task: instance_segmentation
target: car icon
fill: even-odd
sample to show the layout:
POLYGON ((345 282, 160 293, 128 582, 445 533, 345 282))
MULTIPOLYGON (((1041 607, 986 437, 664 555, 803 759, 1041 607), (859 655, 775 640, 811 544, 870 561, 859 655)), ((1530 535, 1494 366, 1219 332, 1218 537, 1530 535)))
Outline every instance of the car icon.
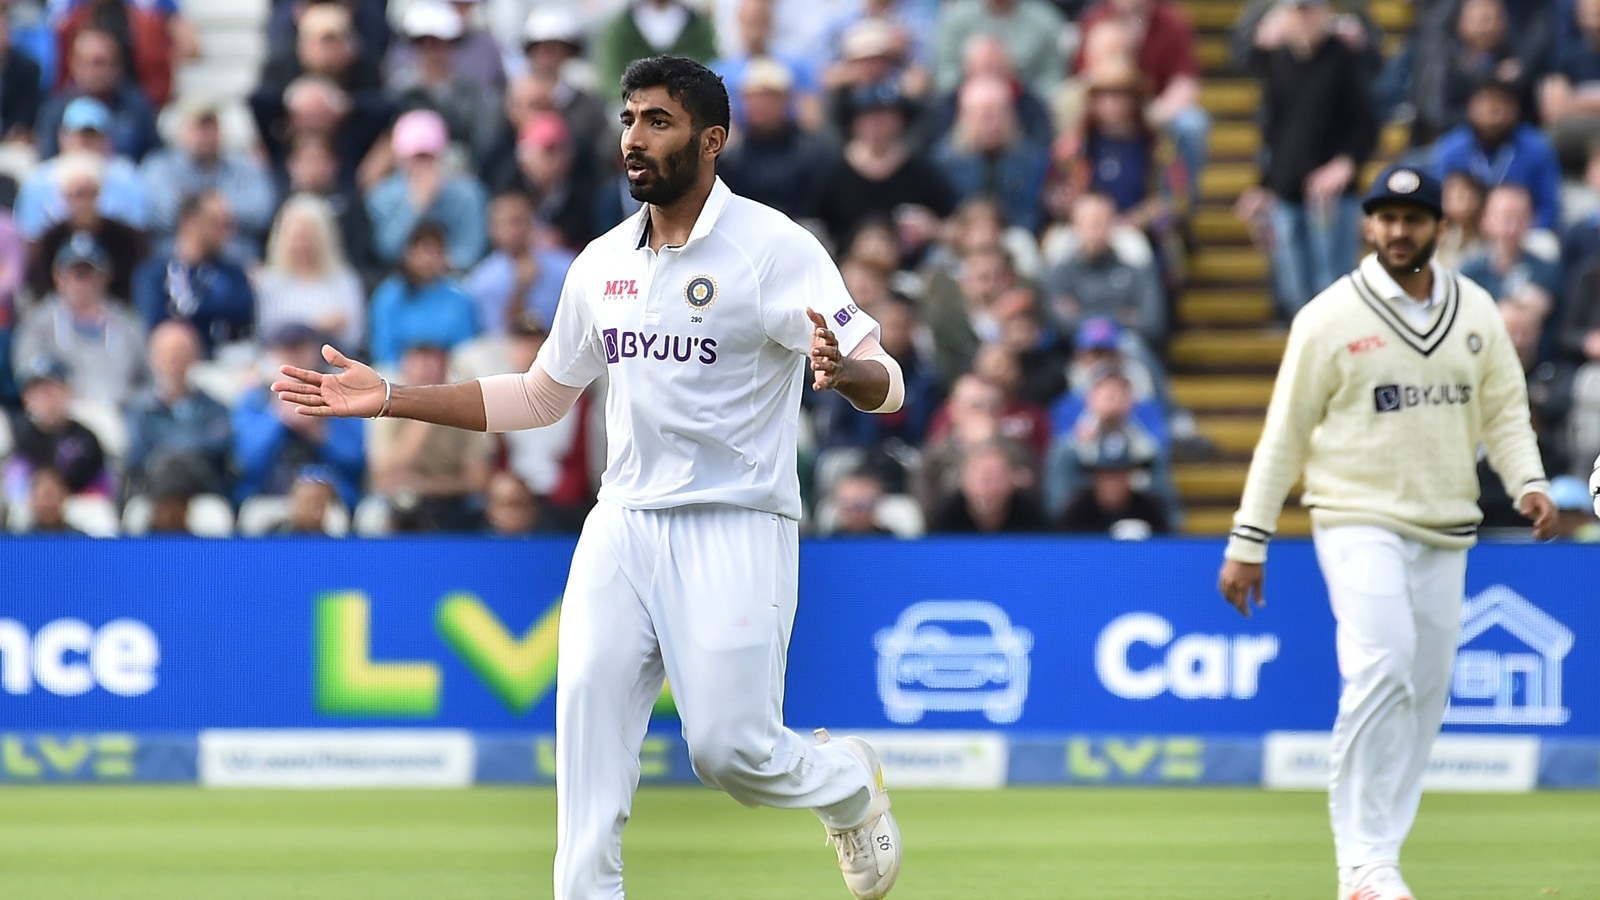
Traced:
POLYGON ((893 626, 880 630, 874 638, 878 656, 878 686, 887 719, 898 724, 918 723, 928 711, 980 712, 993 724, 1008 724, 1020 719, 1026 699, 1032 634, 1025 629, 1013 627, 1003 608, 988 601, 921 601, 903 610, 893 626))

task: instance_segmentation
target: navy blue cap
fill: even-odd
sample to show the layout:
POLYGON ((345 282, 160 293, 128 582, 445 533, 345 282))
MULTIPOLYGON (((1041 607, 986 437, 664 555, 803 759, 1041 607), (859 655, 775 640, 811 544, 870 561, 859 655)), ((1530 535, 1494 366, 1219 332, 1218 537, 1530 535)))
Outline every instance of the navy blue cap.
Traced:
POLYGON ((70 376, 70 371, 64 362, 57 357, 40 354, 17 368, 15 380, 19 387, 25 389, 41 381, 51 381, 66 384, 70 376))
POLYGON ((67 268, 81 264, 87 264, 103 272, 108 271, 110 267, 109 256, 90 232, 78 231, 72 234, 67 242, 62 245, 54 257, 53 264, 55 268, 67 268))
POLYGON ((1423 169, 1405 165, 1396 165, 1385 170, 1375 179, 1362 203, 1363 212, 1370 215, 1376 207, 1386 203, 1405 203, 1421 207, 1429 211, 1436 217, 1442 217, 1442 186, 1438 179, 1423 169))

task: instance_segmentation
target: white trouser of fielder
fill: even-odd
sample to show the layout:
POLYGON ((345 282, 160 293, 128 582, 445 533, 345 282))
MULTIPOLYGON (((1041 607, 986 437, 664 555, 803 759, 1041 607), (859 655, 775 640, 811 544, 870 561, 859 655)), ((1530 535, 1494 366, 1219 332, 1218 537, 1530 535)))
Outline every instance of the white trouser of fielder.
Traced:
POLYGON ((1329 806, 1339 868, 1399 861, 1400 849, 1416 817, 1421 798, 1423 774, 1442 723, 1456 651, 1465 586, 1466 551, 1438 549, 1376 526, 1317 528, 1313 538, 1337 623, 1337 659, 1344 684, 1332 738, 1329 806))
POLYGON ((556 704, 558 841, 554 872, 555 900, 616 900, 623 897, 621 838, 640 776, 639 757, 651 709, 666 678, 670 682, 694 769, 700 779, 746 805, 814 809, 829 827, 856 827, 865 817, 870 799, 869 771, 843 741, 817 745, 783 726, 782 707, 787 648, 796 608, 798 585, 798 523, 775 514, 724 505, 700 505, 658 510, 628 510, 602 501, 588 517, 573 558, 560 622, 556 704))

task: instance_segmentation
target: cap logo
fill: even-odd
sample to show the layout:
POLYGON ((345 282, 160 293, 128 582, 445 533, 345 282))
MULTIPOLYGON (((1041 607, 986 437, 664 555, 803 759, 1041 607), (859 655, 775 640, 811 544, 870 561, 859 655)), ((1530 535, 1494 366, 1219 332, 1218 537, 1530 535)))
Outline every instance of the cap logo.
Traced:
POLYGON ((1421 180, 1417 173, 1408 169, 1402 169, 1394 172, 1390 175, 1386 183, 1387 190, 1397 194, 1409 194, 1418 190, 1421 185, 1421 180))

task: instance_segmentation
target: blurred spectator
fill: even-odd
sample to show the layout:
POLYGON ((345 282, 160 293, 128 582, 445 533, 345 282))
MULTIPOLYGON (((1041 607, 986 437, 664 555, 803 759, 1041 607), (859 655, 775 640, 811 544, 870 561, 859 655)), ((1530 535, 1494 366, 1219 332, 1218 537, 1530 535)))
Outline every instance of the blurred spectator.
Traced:
POLYGON ((827 535, 834 537, 861 536, 893 536, 893 532, 878 523, 876 517, 884 492, 884 487, 880 479, 868 471, 849 473, 836 481, 832 488, 830 498, 835 515, 834 525, 827 535))
POLYGON ((249 103, 267 155, 276 167, 283 167, 292 140, 303 130, 328 134, 341 163, 341 182, 354 185, 357 168, 392 122, 393 108, 385 93, 375 60, 357 55, 350 11, 343 4, 323 2, 307 6, 298 21, 295 55, 269 59, 249 103))
POLYGON ((133 272, 149 253, 144 232, 115 219, 106 217, 100 210, 102 164, 92 156, 78 152, 58 157, 51 165, 65 208, 64 218, 44 231, 33 244, 28 269, 28 285, 35 297, 42 297, 54 288, 54 258, 73 236, 82 233, 90 234, 107 253, 109 264, 109 294, 123 304, 131 299, 133 272))
POLYGON ((968 247, 963 253, 954 290, 930 290, 923 299, 925 320, 932 335, 939 371, 947 382, 969 370, 973 356, 981 343, 998 340, 1000 336, 1000 321, 1009 310, 999 307, 996 301, 1017 282, 1009 257, 1001 246, 991 244, 968 247))
POLYGON ((1007 83, 995 76, 982 76, 967 80, 960 87, 957 116, 950 133, 936 148, 932 159, 944 174, 958 201, 982 194, 994 196, 1005 213, 1007 223, 1036 233, 1042 225, 1041 197, 1050 162, 1046 146, 1029 141, 1017 123, 1014 93, 1007 83))
POLYGON ((323 3, 341 6, 352 19, 354 43, 363 57, 374 62, 382 60, 388 52, 391 40, 391 30, 387 15, 387 0, 273 0, 267 31, 269 59, 293 59, 297 50, 299 21, 306 10, 323 3))
POLYGON ((450 136, 439 114, 426 109, 415 109, 399 118, 390 142, 399 169, 366 194, 366 213, 373 222, 373 247, 382 263, 393 264, 400 259, 406 238, 420 222, 433 221, 443 227, 451 268, 465 271, 484 256, 486 204, 482 186, 474 177, 453 171, 445 155, 450 147, 450 136))
MULTIPOLYGON (((1533 200, 1535 220, 1539 228, 1556 228, 1560 220, 1561 192, 1561 173, 1555 153, 1547 138, 1535 127, 1521 120, 1521 102, 1517 88, 1509 82, 1491 78, 1482 82, 1473 90, 1467 109, 1467 123, 1454 128, 1440 138, 1436 151, 1436 174, 1442 179, 1457 171, 1467 171, 1491 189, 1504 184, 1520 185, 1528 191, 1533 200)), ((1496 0, 1469 0, 1469 4, 1492 3, 1496 0)))
POLYGON ((1000 341, 1017 358, 1022 374, 1017 394, 1020 398, 1047 408, 1058 399, 1067 388, 1067 372, 1071 362, 1071 353, 1060 332, 1048 322, 1028 288, 1019 286, 1011 289, 1015 292, 1026 292, 1030 302, 1002 302, 1002 307, 1008 307, 1008 314, 1002 319, 1000 341))
POLYGON ((1263 18, 1256 32, 1256 51, 1251 60, 1263 87, 1263 140, 1266 161, 1259 188, 1246 193, 1237 206, 1241 218, 1252 219, 1269 206, 1272 225, 1272 270, 1279 309, 1290 319, 1309 301, 1345 274, 1356 263, 1360 213, 1357 174, 1376 147, 1379 125, 1370 97, 1370 79, 1361 55, 1336 35, 1334 15, 1326 0, 1299 0, 1281 5, 1263 18))
POLYGON ((391 265, 400 259, 407 238, 420 222, 438 222, 444 231, 450 267, 464 272, 481 259, 486 249, 486 201, 482 187, 472 175, 452 171, 446 157, 449 141, 444 119, 430 110, 414 110, 399 117, 390 142, 399 169, 369 191, 366 202, 369 216, 374 226, 374 248, 380 261, 391 265))
POLYGON ((230 445, 230 416, 225 406, 188 383, 189 372, 200 357, 202 347, 199 335, 189 323, 173 320, 158 325, 150 334, 148 348, 152 385, 126 403, 128 446, 123 462, 128 495, 144 492, 158 463, 170 456, 180 456, 200 467, 200 492, 225 493, 230 445))
POLYGON ((1045 508, 1052 517, 1059 519, 1069 502, 1085 484, 1085 462, 1091 460, 1107 440, 1124 442, 1135 459, 1147 460, 1155 490, 1171 510, 1176 508, 1176 495, 1170 484, 1165 450, 1160 441, 1135 415, 1135 400, 1131 382, 1121 369, 1106 365, 1091 375, 1091 384, 1083 400, 1082 411, 1066 429, 1057 432, 1044 473, 1045 508))
POLYGON ((203 465, 192 458, 179 455, 165 455, 151 462, 143 492, 150 502, 150 515, 146 533, 152 535, 190 535, 189 518, 191 502, 198 496, 207 492, 209 474, 203 465))
MULTIPOLYGON (((718 160, 717 172, 735 193, 781 210, 794 219, 811 218, 822 189, 820 184, 835 156, 825 142, 805 128, 795 118, 791 102, 792 79, 788 70, 780 63, 767 59, 754 59, 743 65, 741 83, 742 115, 735 139, 718 160)), ((768 0, 744 0, 748 3, 763 4, 768 0)))
MULTIPOLYGON (((424 109, 437 113, 444 120, 452 143, 466 149, 468 159, 478 159, 491 138, 500 107, 500 88, 499 54, 492 41, 485 57, 494 68, 494 82, 487 85, 469 76, 464 66, 483 57, 464 56, 459 52, 464 43, 463 18, 446 0, 414 0, 404 13, 403 26, 409 42, 390 56, 390 73, 386 82, 400 112, 424 109), (409 51, 403 64, 394 63, 401 51, 409 51)), ((473 34, 489 39, 480 30, 473 34)))
POLYGON ((1562 288, 1560 268, 1557 264, 1530 251, 1529 240, 1534 213, 1529 192, 1515 184, 1505 184, 1489 190, 1480 226, 1484 242, 1483 250, 1461 262, 1460 273, 1474 280, 1498 300, 1504 300, 1528 283, 1537 284, 1550 298, 1560 298, 1562 288))
POLYGON ((1163 399, 1165 387, 1151 367, 1130 350, 1133 339, 1111 318, 1090 318, 1080 325, 1073 340, 1074 351, 1068 373, 1069 391, 1060 397, 1051 410, 1053 432, 1058 435, 1070 432, 1080 422, 1091 388, 1106 372, 1120 372, 1131 388, 1133 404, 1132 416, 1162 445, 1169 441, 1163 399))
POLYGON ((112 155, 107 130, 110 126, 109 113, 99 100, 80 98, 71 103, 61 119, 60 144, 61 154, 32 170, 21 185, 14 209, 17 224, 30 239, 37 239, 52 225, 66 218, 68 209, 58 176, 59 168, 74 159, 70 166, 98 169, 100 188, 97 204, 101 213, 136 228, 143 228, 146 220, 146 199, 137 167, 125 157, 112 155))
POLYGON ((479 333, 480 329, 473 302, 454 278, 448 276, 444 228, 436 222, 425 221, 415 227, 408 238, 399 270, 380 285, 372 298, 369 349, 375 365, 386 368, 397 365, 406 346, 426 343, 449 349, 479 333))
POLYGON ((779 66, 789 77, 782 90, 785 95, 786 113, 792 114, 807 130, 820 127, 823 121, 819 79, 810 57, 779 52, 774 49, 773 18, 775 0, 737 0, 738 51, 718 56, 708 66, 722 78, 730 98, 732 122, 736 129, 745 125, 745 95, 748 89, 747 80, 755 66, 766 64, 779 66))
POLYGON ((1080 323, 1089 318, 1110 317, 1137 334, 1147 350, 1159 355, 1167 338, 1166 302, 1157 274, 1151 265, 1132 265, 1123 258, 1110 241, 1116 206, 1108 195, 1087 192, 1074 203, 1072 224, 1081 242, 1076 253, 1046 271, 1041 282, 1057 322, 1064 330, 1076 330, 1080 323))
POLYGON ((262 243, 271 224, 278 199, 269 173, 250 155, 224 152, 219 118, 219 108, 213 100, 184 100, 179 107, 180 123, 179 146, 159 150, 146 158, 141 168, 147 202, 147 223, 157 254, 167 253, 177 226, 178 207, 185 197, 214 190, 220 193, 231 210, 235 228, 226 251, 228 257, 242 264, 252 264, 260 259, 262 243))
POLYGON ((107 297, 109 258, 90 234, 82 233, 73 236, 57 253, 53 261, 54 291, 20 317, 13 341, 14 357, 21 362, 47 356, 60 361, 70 370, 73 391, 78 397, 112 407, 120 406, 146 379, 145 330, 130 310, 107 297))
POLYGON ((340 164, 335 147, 325 134, 308 132, 295 137, 287 160, 284 196, 306 193, 320 197, 328 203, 335 217, 345 254, 353 268, 362 276, 364 283, 376 284, 379 268, 373 249, 374 244, 372 227, 363 197, 339 178, 340 164))
MULTIPOLYGON (((1032 465, 1036 467, 1043 461, 1051 436, 1051 429, 1048 417, 1043 407, 1019 395, 1023 376, 1020 362, 1010 349, 1001 343, 984 343, 976 353, 973 364, 973 374, 1000 388, 1003 403, 999 421, 999 435, 1029 449, 1032 453, 1032 465)), ((936 433, 944 423, 936 421, 931 430, 936 433)))
POLYGON ((66 502, 71 493, 63 474, 52 467, 45 466, 33 470, 29 479, 27 505, 30 511, 28 528, 25 534, 32 536, 85 536, 66 521, 66 502))
POLYGON ((1450 174, 1443 180, 1442 195, 1443 221, 1435 256, 1440 265, 1449 269, 1458 269, 1463 261, 1479 254, 1484 247, 1481 225, 1487 197, 1487 188, 1471 174, 1463 171, 1450 174))
POLYGON ((623 72, 627 65, 636 59, 663 54, 688 57, 706 64, 717 54, 714 28, 710 19, 679 0, 631 0, 628 4, 602 25, 595 39, 594 57, 599 83, 609 87, 620 85, 623 72))
MULTIPOLYGON (((356 419, 315 417, 297 414, 297 407, 276 397, 264 386, 244 395, 232 410, 232 467, 237 479, 233 496, 236 503, 257 495, 285 495, 298 474, 307 464, 320 463, 330 467, 341 498, 350 509, 359 501, 364 468, 366 421, 356 419)), ((322 336, 304 326, 288 325, 266 339, 270 370, 275 373, 284 364, 321 372, 327 368, 320 352, 322 336)))
MULTIPOLYGON (((1137 70, 1138 37, 1133 28, 1117 17, 1100 21, 1093 30, 1081 33, 1078 55, 1073 68, 1077 77, 1067 79, 1053 96, 1044 98, 1049 103, 1056 131, 1061 134, 1071 134, 1079 130, 1087 110, 1088 73, 1132 65, 1137 70)), ((1141 89, 1148 92, 1150 85, 1146 76, 1141 79, 1141 89)), ((1145 122, 1145 108, 1141 103, 1139 118, 1145 122)))
POLYGON ((67 79, 44 102, 40 110, 35 137, 41 158, 49 158, 59 153, 58 133, 68 125, 64 120, 66 109, 76 99, 85 97, 97 100, 107 109, 109 122, 102 130, 107 134, 116 153, 138 162, 148 152, 161 144, 152 107, 135 82, 126 77, 121 52, 115 38, 105 31, 87 28, 79 32, 72 45, 67 79))
POLYGON ((1600 543, 1600 522, 1595 521, 1594 500, 1582 478, 1562 474, 1551 479, 1551 496, 1559 512, 1557 528, 1558 535, 1577 543, 1600 543))
POLYGON ((92 431, 69 417, 68 411, 73 399, 68 368, 58 359, 42 356, 22 360, 15 377, 24 403, 22 411, 11 416, 12 452, 3 465, 6 504, 14 506, 27 501, 32 472, 47 467, 62 474, 69 494, 97 493, 109 495, 111 486, 105 455, 99 440, 92 431))
POLYGON ((15 386, 12 378, 11 341, 17 308, 18 295, 23 286, 28 268, 28 245, 8 213, 0 208, 0 408, 13 406, 16 399, 15 386))
MULTIPOLYGON (((430 524, 425 530, 456 532, 477 530, 477 495, 484 490, 490 475, 491 440, 489 435, 407 419, 381 418, 374 421, 368 443, 368 459, 373 491, 388 497, 408 492, 416 497, 415 514, 430 524)), ((438 385, 448 381, 448 355, 441 346, 416 342, 406 348, 399 363, 399 379, 407 385, 438 385)))
POLYGON ((1001 434, 1001 418, 1005 408, 1005 398, 999 387, 975 375, 963 375, 954 382, 946 408, 949 427, 937 436, 931 436, 924 447, 922 462, 914 492, 925 510, 932 514, 938 511, 949 497, 959 492, 963 460, 972 449, 991 442, 1004 448, 1020 483, 1032 483, 1031 452, 1027 447, 1005 437, 1001 434))
POLYGON ((961 258, 967 249, 989 245, 999 245, 1005 250, 1018 277, 1030 281, 1039 278, 1042 263, 1039 241, 1028 229, 1008 225, 995 197, 979 195, 962 202, 953 215, 944 222, 939 241, 929 249, 919 270, 930 286, 936 284, 946 287, 955 283, 958 278, 961 258))
POLYGON ((983 442, 965 453, 960 464, 960 490, 944 500, 930 520, 930 531, 945 533, 978 534, 1041 532, 1049 528, 1037 503, 1019 483, 1021 476, 1004 446, 993 442, 983 442))
POLYGON ((560 244, 577 253, 595 236, 595 197, 593 188, 574 164, 575 147, 571 133, 557 112, 539 112, 527 119, 520 132, 517 145, 515 177, 507 187, 520 190, 533 199, 540 240, 560 244))
POLYGON ((1570 11, 1570 20, 1561 22, 1556 36, 1554 58, 1548 75, 1539 86, 1539 117, 1549 131, 1565 169, 1572 171, 1579 167, 1574 164, 1587 158, 1592 144, 1600 135, 1600 0, 1572 0, 1559 6, 1570 11))
POLYGON ((288 493, 287 518, 277 524, 270 533, 276 535, 327 535, 326 522, 331 507, 340 502, 336 475, 330 467, 319 464, 308 464, 297 471, 288 493))
POLYGON ((1559 344, 1561 357, 1579 367, 1572 386, 1572 408, 1567 420, 1569 455, 1575 466, 1586 465, 1600 453, 1600 258, 1592 258, 1583 264, 1572 279, 1566 299, 1559 344))
POLYGON ((0 142, 18 142, 31 143, 43 98, 40 66, 36 61, 12 42, 9 9, 6 15, 0 15, 0 95, 5 101, 0 107, 0 142))
POLYGON ((878 19, 866 18, 857 22, 844 34, 840 49, 840 61, 826 70, 823 77, 827 89, 826 110, 827 123, 844 137, 848 137, 853 116, 860 106, 860 99, 875 94, 892 95, 906 103, 903 109, 907 126, 914 124, 920 101, 926 96, 928 87, 926 70, 912 65, 900 34, 891 23, 878 19))
POLYGON ((484 492, 484 519, 489 534, 504 537, 520 537, 547 531, 538 499, 524 482, 511 472, 502 471, 492 475, 484 492))
POLYGON ((907 124, 912 108, 909 100, 891 85, 860 90, 851 95, 849 138, 840 157, 823 178, 816 213, 836 246, 847 245, 858 227, 870 217, 892 217, 924 243, 932 239, 939 220, 952 213, 954 206, 953 196, 939 168, 915 153, 906 141, 907 124))
MULTIPOLYGON (((1334 0, 1330 3, 1335 13, 1331 26, 1332 34, 1361 56, 1363 69, 1369 76, 1376 77, 1385 65, 1384 35, 1367 10, 1369 0, 1334 0)), ((1257 38, 1260 24, 1278 9, 1291 5, 1279 0, 1248 0, 1230 29, 1229 46, 1229 60, 1234 69, 1245 70, 1252 68, 1252 59, 1258 52, 1257 38)))
MULTIPOLYGON (((1534 110, 1533 88, 1547 63, 1539 54, 1527 55, 1527 48, 1520 45, 1502 0, 1462 0, 1449 34, 1427 35, 1418 45, 1418 54, 1413 71, 1413 100, 1415 108, 1411 139, 1413 146, 1423 146, 1464 125, 1471 117, 1472 99, 1485 81, 1496 83, 1512 100, 1515 108, 1510 111, 1513 121, 1534 110)), ((1482 178, 1493 186, 1499 179, 1482 178)))
POLYGON ((955 90, 962 77, 963 54, 969 40, 976 35, 993 35, 1001 40, 1018 74, 1038 96, 1050 96, 1065 75, 1060 54, 1060 36, 1066 23, 1054 6, 1044 0, 954 0, 940 12, 935 46, 934 89, 941 93, 955 90))
POLYGON ((1096 533, 1123 540, 1140 540, 1169 531, 1168 514, 1162 501, 1135 485, 1136 478, 1153 459, 1135 454, 1133 446, 1117 432, 1101 438, 1095 453, 1081 462, 1088 475, 1088 484, 1079 489, 1068 504, 1060 519, 1061 530, 1074 533, 1096 533))
MULTIPOLYGON (((1095 29, 1111 20, 1127 31, 1134 46, 1138 67, 1148 78, 1155 96, 1146 109, 1146 118, 1152 126, 1169 131, 1187 168, 1192 207, 1198 205, 1198 188, 1207 157, 1211 118, 1200 104, 1200 69, 1193 26, 1186 14, 1171 0, 1102 0, 1085 12, 1079 26, 1085 37, 1081 45, 1087 46, 1095 29)), ((1085 68, 1082 52, 1072 68, 1079 73, 1085 68)))
POLYGON ((922 0, 846 0, 830 6, 833 11, 812 54, 817 58, 831 62, 844 58, 846 36, 861 22, 871 22, 886 26, 897 54, 913 72, 912 79, 925 83, 930 81, 939 6, 922 0))
POLYGON ((412 41, 392 47, 385 59, 386 81, 392 85, 404 84, 409 73, 414 73, 431 50, 416 40, 419 34, 431 34, 444 43, 442 48, 451 54, 444 64, 492 106, 504 89, 506 81, 499 43, 474 21, 481 4, 476 0, 413 0, 402 18, 402 29, 412 41), (438 12, 446 12, 455 18, 453 28, 442 24, 447 21, 438 12), (429 9, 414 19, 413 13, 417 8, 429 9), (454 34, 442 34, 448 28, 454 34))
POLYGON ((232 216, 222 195, 212 190, 186 198, 179 207, 177 227, 171 253, 152 257, 135 271, 132 303, 148 328, 173 317, 193 323, 200 333, 208 359, 217 346, 244 339, 253 332, 256 299, 244 269, 223 255, 233 231, 232 216))
POLYGON ((478 322, 487 333, 504 333, 511 319, 529 315, 546 327, 552 323, 568 269, 576 256, 564 248, 543 245, 535 239, 532 203, 526 195, 516 191, 507 191, 496 195, 489 205, 489 235, 493 251, 464 278, 462 286, 476 304, 478 322))
POLYGON ((1039 95, 1017 77, 1004 42, 994 34, 980 33, 968 39, 964 48, 962 62, 962 81, 932 102, 919 129, 928 144, 936 144, 947 136, 956 121, 961 84, 973 79, 989 77, 998 78, 1010 86, 1018 125, 1027 141, 1047 146, 1054 137, 1054 129, 1049 110, 1039 95))
MULTIPOLYGON (((478 161, 477 175, 491 191, 499 191, 515 183, 519 175, 517 168, 518 140, 523 128, 531 118, 540 113, 557 111, 557 98, 561 83, 557 73, 546 72, 526 74, 513 79, 509 85, 495 125, 494 135, 478 161)), ((600 158, 608 159, 618 155, 617 143, 610 143, 603 157, 585 157, 591 166, 597 165, 600 158)), ((597 154, 601 148, 596 146, 591 154, 597 154)))
MULTIPOLYGON (((533 491, 539 499, 543 524, 553 530, 577 531, 593 503, 604 461, 603 404, 598 401, 600 385, 582 394, 565 416, 550 426, 507 433, 503 435, 507 468, 533 491)), ((504 338, 505 361, 496 371, 529 371, 548 334, 543 325, 526 317, 514 321, 504 338)))
MULTIPOLYGON (((182 15, 176 0, 67 0, 51 3, 59 60, 67 60, 79 34, 85 29, 101 29, 117 38, 121 58, 128 63, 129 73, 155 109, 165 106, 171 97, 176 64, 199 56, 199 41, 193 24, 182 15)), ((59 77, 65 79, 70 73, 62 72, 59 77)))
MULTIPOLYGON (((619 129, 607 110, 607 104, 618 86, 593 83, 593 73, 583 55, 586 43, 583 27, 571 11, 559 7, 539 6, 529 13, 522 32, 523 49, 529 75, 524 84, 550 85, 549 108, 559 113, 573 134, 577 149, 576 168, 587 173, 596 173, 599 161, 611 159, 617 152, 619 129)), ((509 163, 514 158, 516 138, 525 118, 502 123, 503 134, 497 139, 509 163)), ((494 182, 492 174, 484 170, 485 181, 494 182)))
POLYGON ((325 334, 349 351, 362 345, 366 332, 366 297, 360 278, 346 257, 331 205, 317 194, 305 193, 293 196, 282 206, 267 246, 265 265, 254 275, 257 332, 271 334, 290 324, 304 324, 325 334))

